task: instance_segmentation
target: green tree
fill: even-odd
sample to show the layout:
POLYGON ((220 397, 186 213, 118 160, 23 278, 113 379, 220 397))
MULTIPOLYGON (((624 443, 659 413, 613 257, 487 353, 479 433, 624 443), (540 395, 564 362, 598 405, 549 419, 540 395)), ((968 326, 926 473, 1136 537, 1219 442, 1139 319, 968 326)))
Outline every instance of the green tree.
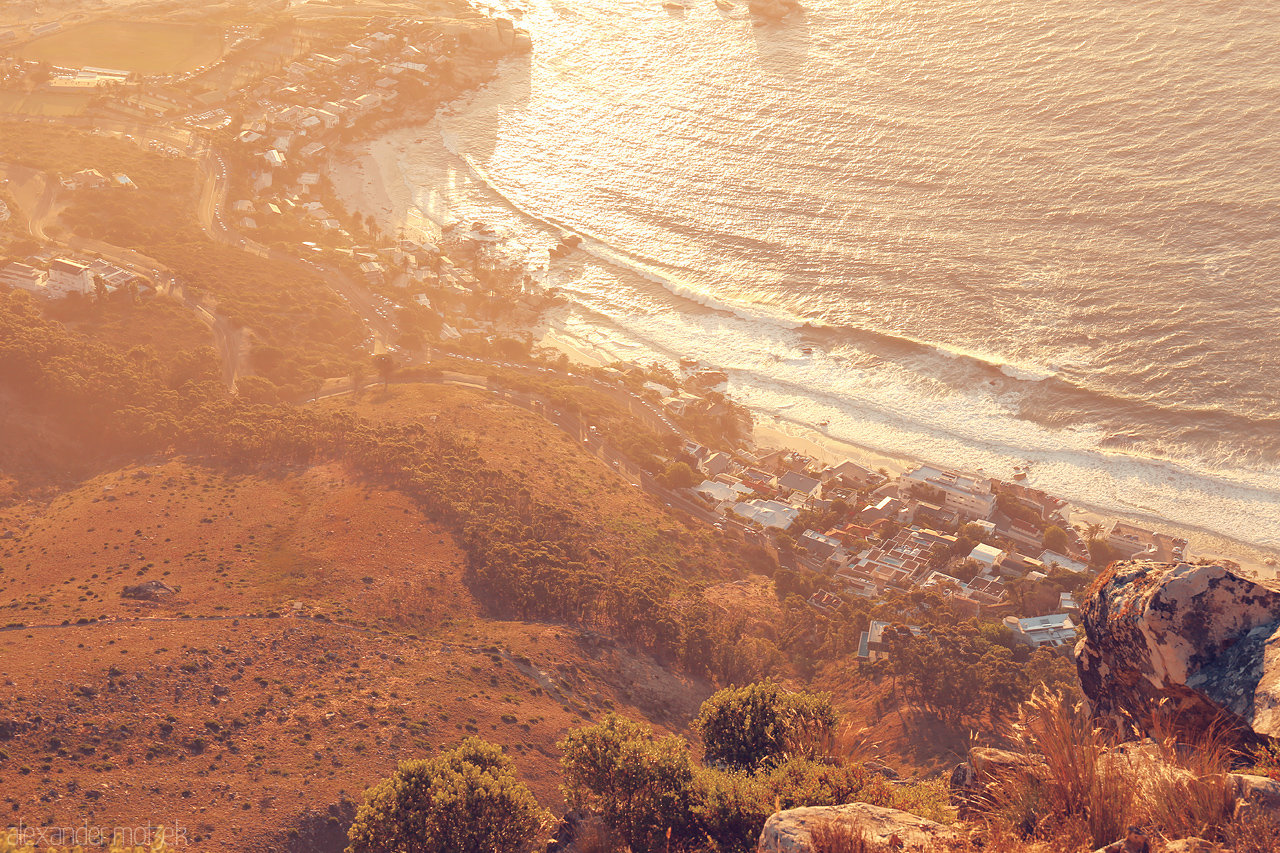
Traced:
POLYGON ((397 772, 368 790, 349 833, 348 853, 521 853, 532 849, 547 818, 525 785, 516 779, 513 762, 497 746, 474 737, 435 759, 402 762, 397 772))
POLYGON ((1066 532, 1059 526, 1054 525, 1049 527, 1045 532, 1043 540, 1043 544, 1046 549, 1059 553, 1065 553, 1068 546, 1068 540, 1066 532))
POLYGON ((689 488, 697 482, 695 475, 691 467, 686 462, 675 462, 666 469, 664 478, 666 485, 672 488, 689 488))
POLYGON ((563 752, 564 792, 571 807, 597 810, 619 839, 637 853, 666 850, 669 837, 677 843, 696 834, 693 810, 695 801, 694 770, 685 740, 674 736, 655 740, 651 728, 610 713, 600 724, 572 731, 559 745, 563 752))
POLYGON ((724 688, 704 702, 693 725, 703 740, 706 760, 712 763, 723 763, 731 767, 753 770, 765 764, 779 763, 791 756, 813 757, 836 727, 837 718, 828 693, 789 692, 770 680, 739 688, 724 688))
POLYGON ((379 353, 373 357, 373 364, 376 371, 383 382, 385 391, 390 380, 399 366, 395 359, 388 353, 379 353))

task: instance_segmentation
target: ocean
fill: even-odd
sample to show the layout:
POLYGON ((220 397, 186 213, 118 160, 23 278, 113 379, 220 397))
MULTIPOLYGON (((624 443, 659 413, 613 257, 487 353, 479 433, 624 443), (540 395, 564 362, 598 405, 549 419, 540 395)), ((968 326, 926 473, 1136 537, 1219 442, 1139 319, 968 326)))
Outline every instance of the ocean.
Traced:
POLYGON ((728 372, 728 392, 767 419, 816 428, 862 447, 1002 477, 1029 461, 1033 484, 1075 501, 1136 517, 1160 518, 1258 546, 1280 548, 1280 63, 1280 5, 1262 2, 1029 0, 867 2, 808 0, 802 17, 756 27, 741 2, 725 13, 706 0, 672 11, 656 0, 525 0, 493 9, 531 32, 534 53, 506 64, 494 84, 447 110, 399 162, 418 209, 435 222, 480 220, 495 226, 545 283, 575 300, 563 323, 583 344, 620 359, 671 362, 684 355, 728 372), (561 230, 583 236, 583 251, 547 264, 561 230))

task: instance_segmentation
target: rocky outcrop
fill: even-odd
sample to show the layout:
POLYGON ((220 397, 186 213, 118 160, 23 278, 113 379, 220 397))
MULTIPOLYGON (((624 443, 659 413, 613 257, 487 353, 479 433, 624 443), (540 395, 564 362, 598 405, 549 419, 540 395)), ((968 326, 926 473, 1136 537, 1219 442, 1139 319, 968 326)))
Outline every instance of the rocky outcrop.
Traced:
POLYGON ((998 791, 1017 776, 1044 776, 1046 769, 1042 759, 1015 752, 985 747, 974 747, 969 750, 967 761, 956 766, 950 777, 950 800, 962 818, 986 812, 995 800, 991 791, 998 791))
POLYGON ((1099 579, 1081 611, 1085 637, 1077 645, 1076 656, 1081 685, 1096 718, 1112 722, 1119 731, 1149 731, 1151 716, 1158 706, 1184 727, 1205 730, 1216 722, 1238 725, 1246 739, 1280 735, 1280 593, 1221 565, 1128 561, 1114 563, 1099 579))
POLYGON ((884 845, 896 837, 898 847, 910 850, 928 847, 932 842, 954 837, 953 831, 941 824, 894 809, 859 803, 835 806, 794 808, 776 813, 765 822, 757 847, 757 853, 811 853, 813 846, 810 830, 817 826, 832 823, 842 823, 861 829, 872 844, 884 845))
POLYGON ((126 585, 121 592, 122 597, 138 600, 149 601, 158 601, 167 599, 175 595, 177 590, 162 581, 150 580, 138 585, 126 585))

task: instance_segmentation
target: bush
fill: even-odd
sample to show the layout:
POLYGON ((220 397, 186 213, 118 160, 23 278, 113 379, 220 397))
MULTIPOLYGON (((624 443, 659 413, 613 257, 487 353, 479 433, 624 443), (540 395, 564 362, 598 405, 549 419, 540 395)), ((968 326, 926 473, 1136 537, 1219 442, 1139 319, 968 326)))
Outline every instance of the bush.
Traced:
POLYGON ((710 763, 722 763, 734 768, 753 770, 765 764, 777 764, 794 755, 812 757, 824 749, 833 733, 837 720, 830 695, 787 691, 771 680, 739 688, 727 688, 716 693, 703 704, 694 725, 703 740, 706 760, 710 763))
POLYGON ((547 819, 526 786, 516 779, 513 763, 499 748, 476 737, 434 759, 402 762, 395 774, 368 790, 350 831, 348 853, 377 853, 386 849, 402 853, 522 853, 531 849, 547 819))
POLYGON ((669 839, 678 842, 695 837, 693 767, 685 740, 672 736, 656 740, 650 728, 610 713, 600 724, 572 731, 561 743, 565 796, 571 807, 598 811, 619 839, 637 853, 665 850, 669 839))

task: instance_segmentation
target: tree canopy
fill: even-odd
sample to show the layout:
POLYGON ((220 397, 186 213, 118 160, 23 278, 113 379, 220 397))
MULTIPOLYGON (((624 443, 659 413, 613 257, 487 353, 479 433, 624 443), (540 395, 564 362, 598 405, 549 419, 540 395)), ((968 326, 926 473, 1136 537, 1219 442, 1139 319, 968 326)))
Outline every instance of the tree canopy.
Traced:
POLYGON ((368 790, 349 833, 348 853, 523 853, 532 849, 547 818, 526 786, 516 778, 513 762, 497 746, 474 737, 434 759, 402 762, 395 773, 368 790))

